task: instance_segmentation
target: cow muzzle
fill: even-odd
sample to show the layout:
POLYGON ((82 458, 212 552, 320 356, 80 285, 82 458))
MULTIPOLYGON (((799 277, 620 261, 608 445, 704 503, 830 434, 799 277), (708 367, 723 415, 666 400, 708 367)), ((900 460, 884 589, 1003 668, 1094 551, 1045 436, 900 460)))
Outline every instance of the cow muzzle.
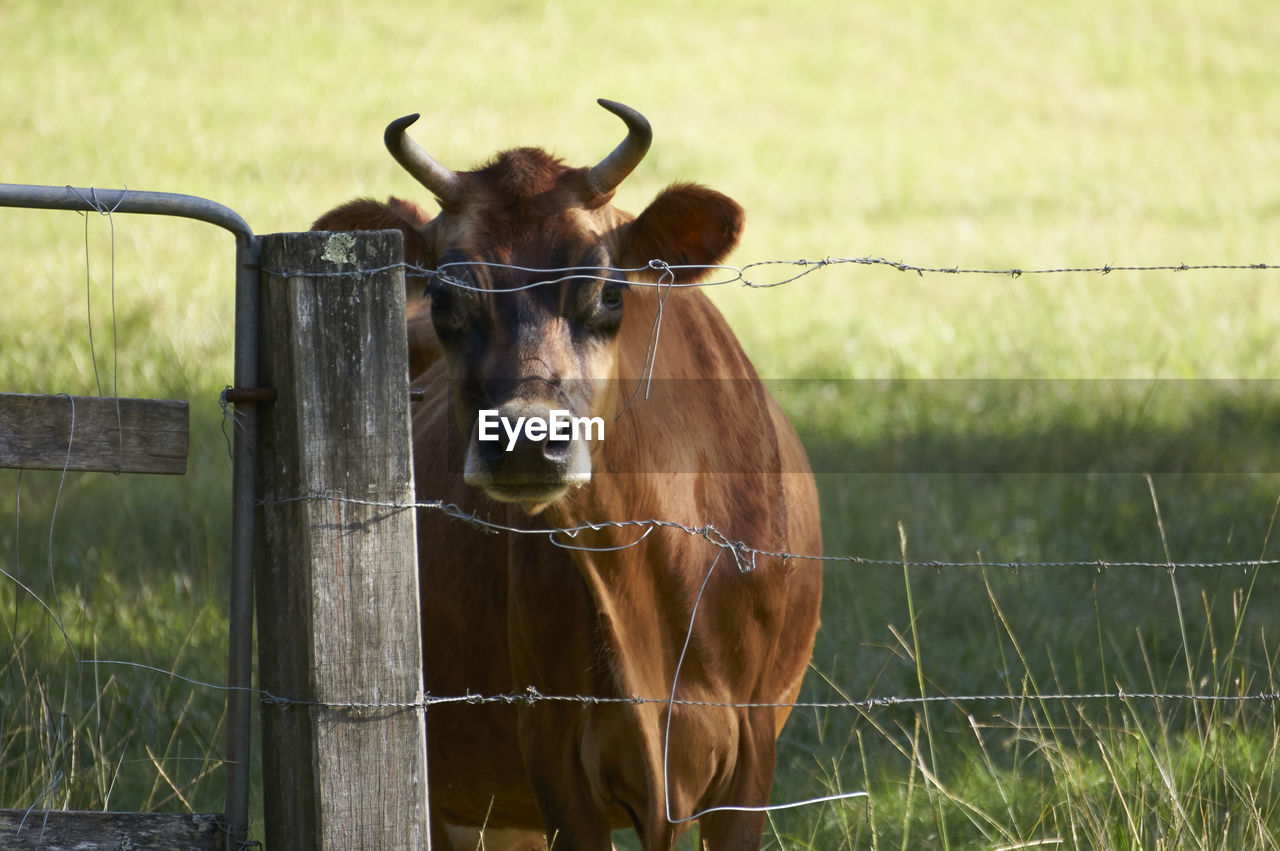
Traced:
POLYGON ((590 481, 592 469, 589 440, 602 436, 603 426, 592 432, 590 420, 542 403, 514 401, 494 409, 481 409, 472 428, 464 468, 464 479, 467 484, 481 489, 492 499, 505 502, 519 502, 533 514, 569 491, 590 481))

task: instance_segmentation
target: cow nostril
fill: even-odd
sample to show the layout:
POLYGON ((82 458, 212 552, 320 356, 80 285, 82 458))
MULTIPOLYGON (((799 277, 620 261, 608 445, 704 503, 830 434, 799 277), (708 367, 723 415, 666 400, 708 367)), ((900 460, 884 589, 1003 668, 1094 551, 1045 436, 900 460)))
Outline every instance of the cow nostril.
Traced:
POLYGON ((505 444, 501 441, 479 441, 478 444, 480 458, 489 463, 494 463, 500 460, 505 454, 505 444))
POLYGON ((570 450, 571 441, 567 439, 547 439, 543 445, 542 454, 547 460, 555 462, 563 462, 567 457, 570 450))

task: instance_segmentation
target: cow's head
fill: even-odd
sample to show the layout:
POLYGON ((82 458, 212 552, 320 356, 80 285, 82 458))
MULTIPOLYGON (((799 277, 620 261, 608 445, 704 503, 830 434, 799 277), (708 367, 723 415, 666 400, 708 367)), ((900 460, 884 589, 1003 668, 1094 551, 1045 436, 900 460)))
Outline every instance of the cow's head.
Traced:
MULTIPOLYGON (((726 196, 700 186, 679 183, 665 190, 637 217, 610 204, 615 189, 642 160, 651 142, 650 125, 641 114, 622 104, 601 100, 600 104, 625 122, 629 133, 613 152, 592 168, 570 168, 538 148, 508 150, 473 172, 453 172, 432 159, 404 131, 418 116, 402 117, 387 128, 386 144, 397 160, 437 198, 442 213, 431 219, 411 205, 393 202, 388 208, 410 226, 408 255, 441 272, 429 281, 430 314, 452 389, 457 424, 467 439, 464 479, 496 500, 519 503, 534 513, 590 480, 599 442, 569 428, 566 439, 529 433, 527 426, 535 418, 550 422, 553 410, 567 412, 559 417, 600 418, 610 427, 618 409, 619 341, 624 323, 645 323, 645 331, 654 314, 632 316, 657 299, 651 288, 630 285, 660 280, 657 271, 622 272, 618 269, 644 269, 655 259, 674 267, 716 264, 736 245, 742 225, 742 209, 726 196), (480 440, 483 410, 491 424, 497 419, 498 440, 480 440), (513 444, 502 421, 513 427, 523 417, 526 425, 513 444)), ((699 271, 674 268, 665 280, 686 284, 699 277, 699 271)))

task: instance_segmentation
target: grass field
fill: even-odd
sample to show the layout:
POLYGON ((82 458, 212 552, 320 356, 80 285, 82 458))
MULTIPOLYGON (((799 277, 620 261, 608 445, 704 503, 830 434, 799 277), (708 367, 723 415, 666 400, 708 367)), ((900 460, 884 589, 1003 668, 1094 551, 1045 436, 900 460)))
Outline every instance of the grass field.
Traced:
MULTIPOLYGON (((771 818, 767 843, 780 848, 1054 847, 1265 848, 1280 846, 1280 730, 1273 701, 1054 697, 1119 692, 1239 697, 1280 691, 1278 570, 1158 565, 1273 558, 1280 466, 1275 464, 1280 278, 1278 270, 922 276, 880 265, 833 265, 777 289, 716 288, 714 296, 791 412, 820 472, 826 551, 887 562, 828 566, 823 626, 804 700, 932 695, 1025 697, 798 711, 783 737, 775 801, 865 789, 869 798, 786 811, 771 818), (1012 562, 1123 562, 1158 566, 1007 567, 1012 562), (902 561, 988 565, 903 567, 902 561)), ((1274 75, 1280 8, 1266 2, 915 3, 650 2, 622 10, 580 0, 478 4, 124 1, 107 4, 1 1, 0 181, 187 192, 231 205, 260 233, 305 229, 317 214, 352 196, 423 195, 383 151, 380 132, 390 117, 422 111, 414 135, 444 163, 464 168, 511 144, 543 144, 575 164, 596 160, 617 142, 620 126, 593 103, 607 96, 639 107, 655 125, 655 148, 617 200, 635 211, 669 181, 694 178, 731 194, 748 210, 748 232, 733 262, 875 256, 929 267, 1010 268, 1280 262, 1280 91, 1274 75)), ((193 407, 190 474, 178 479, 0 472, 0 807, 221 810, 222 695, 151 669, 215 683, 224 679, 230 469, 217 393, 231 380, 232 239, 208 226, 173 220, 0 209, 0 260, 6 273, 0 321, 0 391, 190 398, 193 407), (95 657, 151 666, 78 664, 95 657)), ((758 283, 796 270, 769 266, 748 273, 758 283)))

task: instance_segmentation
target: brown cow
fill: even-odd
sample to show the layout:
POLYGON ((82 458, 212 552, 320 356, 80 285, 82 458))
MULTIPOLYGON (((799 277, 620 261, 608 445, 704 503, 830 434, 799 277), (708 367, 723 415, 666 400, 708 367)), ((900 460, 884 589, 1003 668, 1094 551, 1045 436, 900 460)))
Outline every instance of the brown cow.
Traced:
MULTIPOLYGON (((734 201, 705 187, 678 183, 663 192, 636 218, 610 205, 614 189, 639 163, 651 140, 648 121, 627 106, 600 101, 629 126, 626 140, 595 168, 570 168, 537 148, 511 149, 476 171, 453 173, 430 158, 403 131, 417 116, 395 121, 386 132, 391 153, 437 197, 443 212, 433 219, 408 202, 352 202, 317 221, 317 229, 401 228, 409 262, 441 270, 429 285, 429 308, 411 311, 410 330, 424 401, 414 407, 416 492, 507 526, 534 529, 652 518, 716 529, 701 536, 672 527, 608 526, 568 535, 486 533, 436 510, 422 509, 418 526, 427 693, 438 696, 513 694, 666 699, 680 663, 675 699, 719 704, 788 703, 798 694, 817 629, 822 574, 816 561, 737 554, 709 541, 743 541, 766 552, 820 553, 816 489, 801 445, 717 309, 699 289, 667 286, 692 283, 703 271, 677 268, 719 263, 737 242, 743 214, 734 201), (544 435, 524 429, 516 440, 481 441, 482 410, 513 423, 518 417, 551 419, 553 410, 602 419, 606 434, 544 435), (672 268, 647 268, 657 258, 672 268)), ((528 706, 439 704, 428 711, 432 836, 438 848, 457 847, 462 828, 487 828, 486 845, 548 839, 556 849, 609 848, 611 829, 632 826, 646 849, 669 849, 692 815, 717 807, 759 807, 769 801, 777 738, 788 708, 532 699, 528 706)), ((765 821, 762 813, 725 809, 700 815, 700 836, 709 848, 758 847, 765 821)))

